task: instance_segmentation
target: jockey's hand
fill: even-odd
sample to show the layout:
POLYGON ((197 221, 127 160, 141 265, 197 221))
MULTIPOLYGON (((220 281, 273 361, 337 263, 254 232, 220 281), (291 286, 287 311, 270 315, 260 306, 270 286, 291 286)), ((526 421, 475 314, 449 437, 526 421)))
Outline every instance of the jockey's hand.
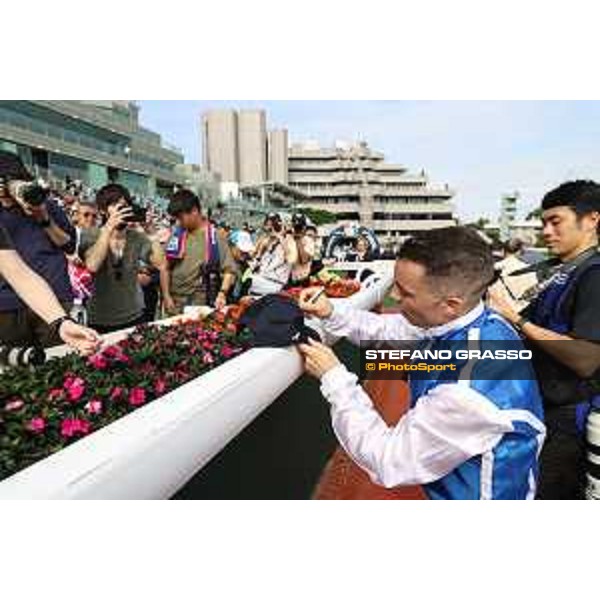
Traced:
POLYGON ((306 372, 320 380, 326 373, 341 363, 333 351, 328 347, 310 338, 308 344, 301 344, 297 347, 304 356, 306 372))
POLYGON ((329 318, 333 312, 333 305, 323 292, 315 302, 312 300, 322 291, 322 287, 311 287, 303 290, 300 293, 298 301, 298 306, 303 310, 305 314, 323 319, 324 318, 329 318))

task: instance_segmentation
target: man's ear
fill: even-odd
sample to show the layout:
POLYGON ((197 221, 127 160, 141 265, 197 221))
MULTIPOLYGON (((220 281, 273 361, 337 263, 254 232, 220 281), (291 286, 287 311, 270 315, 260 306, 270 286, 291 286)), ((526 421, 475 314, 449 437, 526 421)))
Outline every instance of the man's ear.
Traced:
POLYGON ((594 231, 598 231, 600 226, 600 212, 594 211, 595 212, 585 213, 579 217, 579 224, 580 228, 583 224, 583 230, 594 231))
POLYGON ((465 302, 464 298, 455 295, 451 295, 445 299, 445 301, 450 313, 455 314, 460 314, 464 306, 465 302))

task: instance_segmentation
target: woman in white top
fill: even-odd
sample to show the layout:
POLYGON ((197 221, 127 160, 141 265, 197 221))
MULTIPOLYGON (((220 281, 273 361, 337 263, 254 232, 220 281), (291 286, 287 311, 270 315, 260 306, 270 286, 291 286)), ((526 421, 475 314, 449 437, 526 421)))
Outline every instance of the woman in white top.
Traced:
POLYGON ((255 265, 250 294, 256 296, 260 296, 281 291, 288 282, 293 268, 298 261, 298 249, 296 241, 292 233, 284 231, 282 220, 278 214, 269 214, 264 225, 266 234, 258 241, 255 257, 255 265))

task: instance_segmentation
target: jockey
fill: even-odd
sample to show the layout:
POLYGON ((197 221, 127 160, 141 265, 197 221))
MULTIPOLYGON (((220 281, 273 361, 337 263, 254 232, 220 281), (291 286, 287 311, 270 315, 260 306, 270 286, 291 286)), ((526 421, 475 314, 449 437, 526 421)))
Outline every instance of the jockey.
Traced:
MULTIPOLYGON (((436 372, 426 377, 410 376, 411 408, 394 427, 389 427, 375 410, 355 375, 347 371, 328 347, 312 341, 299 347, 305 357, 307 371, 321 380, 321 391, 330 404, 334 430, 343 448, 375 482, 386 487, 421 484, 430 499, 531 499, 535 496, 539 453, 545 436, 541 397, 531 364, 521 364, 518 371, 506 360, 503 374, 485 378, 485 361, 468 362, 454 375, 436 372)), ((379 315, 354 309, 341 302, 334 305, 323 296, 311 303, 315 289, 303 291, 299 304, 306 313, 322 318, 326 331, 337 336, 345 336, 356 343, 372 340, 424 340, 434 343, 469 343, 469 347, 489 347, 492 342, 510 344, 512 348, 524 348, 517 333, 502 317, 484 306, 482 299, 494 276, 493 259, 489 249, 476 232, 462 226, 425 232, 419 238, 408 240, 401 250, 396 265, 393 297, 398 301, 401 314, 379 315)))

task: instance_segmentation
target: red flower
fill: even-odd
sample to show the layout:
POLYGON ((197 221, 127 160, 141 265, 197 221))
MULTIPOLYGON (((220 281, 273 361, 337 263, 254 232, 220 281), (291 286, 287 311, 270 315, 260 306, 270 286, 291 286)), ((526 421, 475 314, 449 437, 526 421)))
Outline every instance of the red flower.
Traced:
POLYGON ((211 364, 214 362, 214 358, 210 353, 206 352, 203 354, 202 361, 205 364, 211 364))
POLYGON ((119 399, 124 395, 124 391, 126 391, 121 387, 115 387, 111 392, 109 397, 111 401, 114 401, 119 399))
POLYGON ((85 392, 85 384, 84 380, 78 377, 68 377, 64 383, 64 388, 68 392, 69 400, 73 402, 77 402, 81 398, 85 392))
POLYGON ((95 399, 88 402, 85 406, 85 408, 89 414, 100 414, 102 411, 102 403, 99 399, 95 399))
POLYGON ((24 406, 24 401, 19 399, 15 399, 6 403, 4 408, 7 412, 11 412, 19 410, 24 406))
POLYGON ((30 420, 26 427, 30 431, 34 433, 40 433, 45 429, 46 425, 45 421, 42 417, 38 417, 30 420))
POLYGON ((102 353, 99 353, 94 355, 89 358, 89 363, 94 367, 101 370, 106 368, 109 365, 105 357, 102 353))
POLYGON ((61 426, 61 435, 64 437, 71 438, 78 434, 87 435, 90 430, 90 423, 82 419, 67 418, 62 421, 61 426))
POLYGON ((128 356, 123 353, 122 349, 117 345, 107 347, 104 351, 104 355, 110 359, 116 362, 122 362, 127 364, 131 362, 131 360, 128 356))
POLYGON ((145 403, 146 399, 146 393, 144 389, 137 387, 132 389, 129 395, 129 403, 133 406, 139 406, 145 403))

